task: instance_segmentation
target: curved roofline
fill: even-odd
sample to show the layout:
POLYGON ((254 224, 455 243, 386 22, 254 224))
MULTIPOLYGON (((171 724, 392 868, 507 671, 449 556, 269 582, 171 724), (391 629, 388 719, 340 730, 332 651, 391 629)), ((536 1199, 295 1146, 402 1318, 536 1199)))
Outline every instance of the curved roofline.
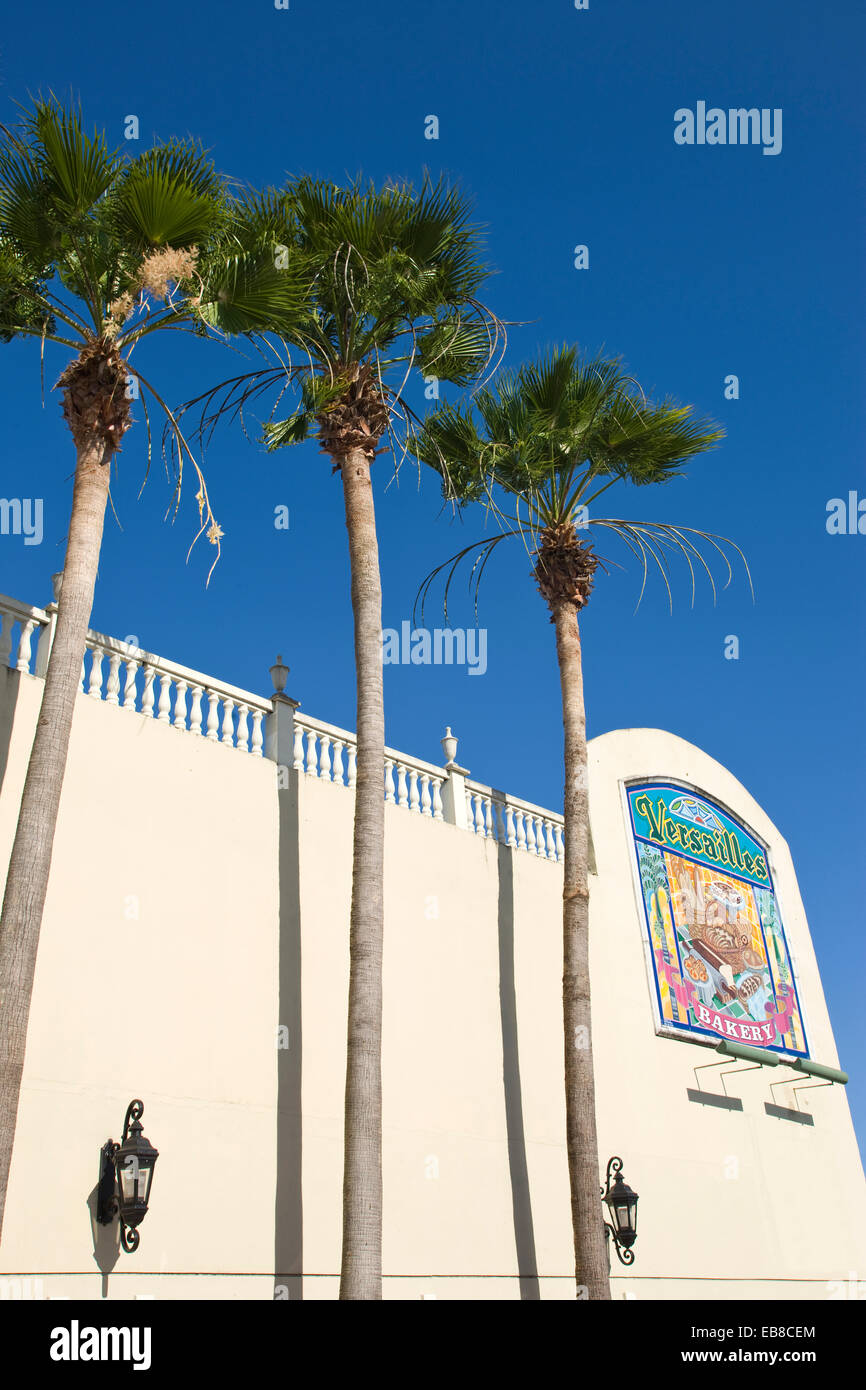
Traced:
MULTIPOLYGON (((650 735, 659 736, 675 743, 683 754, 694 755, 706 765, 710 764, 714 777, 716 771, 735 785, 736 791, 759 813, 764 828, 751 824, 751 828, 766 842, 767 838, 767 828, 789 849, 786 838, 764 807, 731 770, 701 747, 668 730, 656 727, 635 727, 611 730, 587 740, 588 753, 594 745, 626 736, 640 737, 650 735)), ((719 805, 736 819, 742 819, 744 814, 728 804, 725 794, 698 783, 685 781, 685 785, 709 797, 717 800, 719 805)), ((653 770, 648 767, 645 776, 649 778, 669 776, 673 782, 684 782, 684 778, 663 768, 653 770)))

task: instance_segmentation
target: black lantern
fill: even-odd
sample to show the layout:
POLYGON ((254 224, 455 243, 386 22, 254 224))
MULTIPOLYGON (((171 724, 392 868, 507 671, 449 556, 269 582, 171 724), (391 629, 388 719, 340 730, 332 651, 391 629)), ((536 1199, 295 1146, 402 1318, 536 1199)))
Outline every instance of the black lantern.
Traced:
POLYGON ((620 1158, 614 1157, 607 1163, 606 1188, 602 1195, 611 1217, 611 1224, 605 1223, 606 1238, 612 1237, 621 1263, 629 1265, 635 1260, 631 1247, 636 1239, 636 1228, 638 1195, 624 1181, 621 1174, 623 1164, 620 1158), (612 1174, 615 1178, 612 1184, 612 1174))
POLYGON ((119 1215, 121 1244, 128 1254, 137 1249, 140 1237, 137 1227, 146 1215, 155 1164, 159 1154, 142 1132, 143 1102, 137 1099, 128 1106, 124 1123, 122 1142, 118 1144, 109 1139, 102 1149, 102 1164, 97 1203, 97 1222, 109 1225, 115 1215, 119 1215))

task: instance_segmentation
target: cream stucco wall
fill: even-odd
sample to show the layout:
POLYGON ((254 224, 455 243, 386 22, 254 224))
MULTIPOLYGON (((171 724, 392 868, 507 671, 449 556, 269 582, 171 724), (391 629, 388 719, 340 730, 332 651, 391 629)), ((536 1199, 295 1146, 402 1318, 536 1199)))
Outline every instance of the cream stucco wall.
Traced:
MULTIPOLYGON (((48 1296, 272 1297, 335 1297, 339 1265, 352 792, 302 775, 278 793, 276 765, 81 695, 78 703, 39 958, 0 1269, 10 1276, 38 1276, 48 1296), (144 1128, 161 1153, 137 1255, 95 1252, 88 1200, 96 1183, 99 1146, 119 1129, 132 1096, 145 1102, 144 1128)), ((384 1075, 385 1296, 392 1298, 573 1298, 562 1092, 560 867, 445 824, 387 805, 384 1075)), ((801 1091, 816 1120, 813 1129, 768 1118, 762 1108, 782 1070, 730 1074, 728 1092, 743 1097, 743 1113, 710 1110, 687 1100, 696 1065, 718 1058, 700 1045, 656 1038, 620 788, 622 779, 660 775, 704 790, 752 826, 769 848, 815 1059, 838 1061, 790 856, 776 829, 733 777, 699 750, 659 730, 628 730, 595 739, 590 748, 590 801, 597 872, 591 887, 594 1029, 601 1163, 617 1152, 641 1198, 635 1266, 612 1268, 614 1297, 835 1297, 833 1284, 866 1267, 866 1211, 860 1165, 843 1088, 801 1091)), ((12 706, 15 719, 0 800, 0 862, 7 860, 42 681, 0 671, 0 771, 12 706)))
MULTIPOLYGON (((221 1297, 270 1296, 273 1252, 274 1118, 276 1098, 277 826, 274 766, 81 695, 78 700, 39 951, 0 1262, 3 1272, 41 1275, 48 1294, 100 1297, 105 1272, 109 1296, 213 1297, 198 1273, 218 1274, 221 1297), (127 1103, 136 1096, 144 1100, 144 1131, 160 1151, 151 1204, 136 1255, 118 1254, 103 1227, 96 1259, 88 1203, 96 1186, 100 1145, 109 1137, 119 1140, 127 1103), (227 1196, 236 1202, 236 1220, 220 1218, 227 1196)), ((0 842, 4 876, 43 682, 11 672, 0 675, 17 693, 15 725, 0 801, 0 842)))

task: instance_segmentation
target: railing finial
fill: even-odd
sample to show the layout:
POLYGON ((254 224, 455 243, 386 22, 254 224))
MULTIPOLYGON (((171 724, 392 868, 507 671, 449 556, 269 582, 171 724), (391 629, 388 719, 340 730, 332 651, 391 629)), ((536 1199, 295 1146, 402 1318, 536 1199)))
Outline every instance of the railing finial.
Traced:
POLYGON ((282 654, 278 654, 276 662, 270 669, 269 673, 273 683, 275 693, 280 695, 284 693, 288 676, 290 672, 290 668, 282 662, 282 654))

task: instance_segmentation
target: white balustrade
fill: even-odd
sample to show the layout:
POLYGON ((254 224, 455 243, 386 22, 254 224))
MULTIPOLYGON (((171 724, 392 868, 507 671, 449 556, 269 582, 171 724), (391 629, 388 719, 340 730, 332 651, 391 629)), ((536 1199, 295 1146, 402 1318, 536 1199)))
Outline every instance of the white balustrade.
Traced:
POLYGON ((32 640, 37 629, 41 632, 49 622, 49 615, 42 609, 30 606, 4 595, 0 595, 0 665, 9 666, 23 674, 30 674, 33 651, 32 640), (19 629, 17 645, 13 637, 13 629, 17 625, 19 629))
MULTIPOLYGON (((274 701, 215 681, 205 675, 92 632, 88 634, 89 672, 83 662, 80 687, 92 698, 171 726, 175 729, 260 758, 264 755, 264 718, 274 710, 274 701), (143 672, 140 696, 137 681, 139 669, 143 672), (107 678, 103 679, 103 663, 108 660, 107 678)), ((465 791, 467 829, 477 836, 553 862, 563 862, 563 817, 477 783, 462 782, 465 791)), ((294 773, 354 790, 357 782, 357 741, 354 733, 319 721, 295 709, 293 730, 289 732, 294 773)), ((385 801, 413 814, 442 822, 446 816, 443 789, 448 785, 449 771, 386 748, 383 766, 383 793, 385 801)), ((44 671, 52 636, 55 608, 48 613, 0 594, 0 663, 28 675, 33 661, 33 636, 40 633, 37 673, 44 671)))
MULTIPOLYGON (((199 673, 130 648, 122 643, 90 633, 86 642, 90 657, 89 679, 86 668, 82 666, 81 688, 94 698, 142 715, 199 737, 204 733, 209 741, 259 756, 263 755, 263 716, 273 708, 271 701, 212 681, 199 673), (143 672, 141 696, 139 700, 137 677, 139 669, 143 672), (107 656, 109 665, 107 680, 103 683, 103 664, 107 656), (207 699, 207 713, 203 716, 202 700, 207 699), (125 672, 121 681, 121 666, 125 672)), ((7 617, 0 606, 0 617, 7 617)))

